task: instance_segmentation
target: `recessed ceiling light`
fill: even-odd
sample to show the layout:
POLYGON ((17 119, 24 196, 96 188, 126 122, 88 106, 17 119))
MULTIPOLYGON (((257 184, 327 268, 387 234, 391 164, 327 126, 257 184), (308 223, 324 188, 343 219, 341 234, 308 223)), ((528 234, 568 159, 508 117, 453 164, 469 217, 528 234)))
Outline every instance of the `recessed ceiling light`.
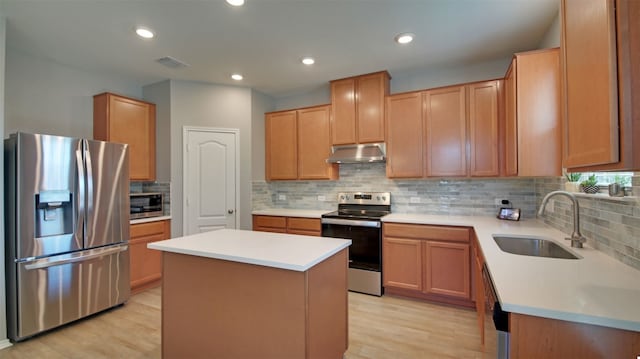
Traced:
POLYGON ((305 57, 303 58, 302 58, 301 62, 306 65, 313 65, 315 63, 315 59, 314 59, 310 57, 305 57))
POLYGON ((226 0, 227 3, 233 6, 240 6, 244 5, 245 0, 226 0))
POLYGON ((150 39, 154 37, 155 36, 154 32, 150 29, 146 27, 139 26, 135 28, 135 31, 138 36, 141 37, 145 39, 150 39))
POLYGON ((243 76, 240 74, 232 74, 231 77, 233 80, 239 81, 243 79, 243 76))
POLYGON ((395 41, 400 44, 406 44, 411 42, 414 38, 414 34, 408 33, 404 33, 400 34, 395 37, 395 41))

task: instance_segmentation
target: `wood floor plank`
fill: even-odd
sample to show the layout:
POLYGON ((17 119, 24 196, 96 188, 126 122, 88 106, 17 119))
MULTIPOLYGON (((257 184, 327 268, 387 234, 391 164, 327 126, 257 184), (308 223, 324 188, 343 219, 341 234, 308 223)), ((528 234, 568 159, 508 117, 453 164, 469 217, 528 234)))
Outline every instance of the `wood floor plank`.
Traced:
MULTIPOLYGON (((475 311, 415 300, 389 296, 377 297, 356 293, 349 293, 349 347, 344 359, 360 359, 395 358, 399 359, 436 358, 495 358, 496 335, 488 318, 487 320, 487 344, 483 347, 480 343, 475 311)), ((161 357, 160 332, 161 288, 154 288, 133 296, 125 305, 19 343, 0 351, 0 359, 37 358, 57 359, 68 358, 77 359, 126 358, 143 358, 156 359, 161 357)))

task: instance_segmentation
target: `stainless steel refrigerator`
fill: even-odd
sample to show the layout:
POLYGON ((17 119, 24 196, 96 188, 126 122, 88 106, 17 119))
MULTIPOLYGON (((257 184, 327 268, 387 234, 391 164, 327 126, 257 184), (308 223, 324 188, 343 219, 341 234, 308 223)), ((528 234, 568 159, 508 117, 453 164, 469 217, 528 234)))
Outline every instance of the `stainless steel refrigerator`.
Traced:
POLYGON ((127 145, 83 139, 17 132, 5 140, 5 234, 7 301, 7 322, 9 339, 19 341, 41 332, 126 302, 130 295, 129 278, 129 174, 127 145))

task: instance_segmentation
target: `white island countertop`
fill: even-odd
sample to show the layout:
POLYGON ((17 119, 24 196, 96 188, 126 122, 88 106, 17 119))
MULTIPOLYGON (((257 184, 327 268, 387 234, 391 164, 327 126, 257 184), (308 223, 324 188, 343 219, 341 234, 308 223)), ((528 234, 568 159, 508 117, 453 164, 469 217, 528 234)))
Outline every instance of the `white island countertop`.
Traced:
POLYGON ((198 256, 296 271, 305 271, 351 245, 351 240, 265 232, 227 229, 213 231, 155 242, 147 244, 147 248, 163 251, 198 256))
POLYGON ((636 331, 640 331, 640 271, 626 265, 587 245, 581 249, 570 247, 570 242, 563 239, 568 236, 536 219, 530 219, 517 222, 499 220, 492 217, 452 216, 412 214, 393 214, 383 217, 383 222, 460 226, 473 227, 476 234, 503 310, 509 312, 636 331), (582 258, 578 259, 559 259, 519 255, 503 252, 491 237, 495 234, 502 234, 550 239, 582 258))

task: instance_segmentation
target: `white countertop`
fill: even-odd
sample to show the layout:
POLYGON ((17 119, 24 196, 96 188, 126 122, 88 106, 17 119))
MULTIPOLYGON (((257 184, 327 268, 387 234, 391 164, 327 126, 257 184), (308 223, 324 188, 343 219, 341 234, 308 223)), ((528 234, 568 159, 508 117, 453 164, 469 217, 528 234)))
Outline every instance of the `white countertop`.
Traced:
POLYGON ((136 219, 130 220, 130 224, 136 224, 152 222, 166 220, 171 220, 171 216, 169 214, 168 216, 164 216, 152 217, 136 219))
POLYGON ((294 209, 286 209, 278 208, 276 209, 272 209, 256 210, 252 211, 253 215, 278 216, 289 217, 314 218, 320 219, 322 214, 331 212, 331 210, 316 210, 294 209))
POLYGON ((499 220, 493 217, 447 216, 393 213, 383 218, 385 222, 462 226, 473 227, 476 233, 503 310, 510 312, 624 329, 634 331, 640 331, 640 271, 624 264, 586 245, 581 249, 570 247, 570 242, 563 239, 568 235, 550 227, 542 222, 534 219, 516 222, 499 220), (501 251, 493 239, 492 234, 526 235, 553 240, 581 258, 576 260, 535 257, 511 254, 501 251))
POLYGON ((150 243, 146 246, 151 249, 225 260, 297 271, 305 271, 351 245, 351 240, 310 236, 228 229, 213 231, 161 241, 150 243))

